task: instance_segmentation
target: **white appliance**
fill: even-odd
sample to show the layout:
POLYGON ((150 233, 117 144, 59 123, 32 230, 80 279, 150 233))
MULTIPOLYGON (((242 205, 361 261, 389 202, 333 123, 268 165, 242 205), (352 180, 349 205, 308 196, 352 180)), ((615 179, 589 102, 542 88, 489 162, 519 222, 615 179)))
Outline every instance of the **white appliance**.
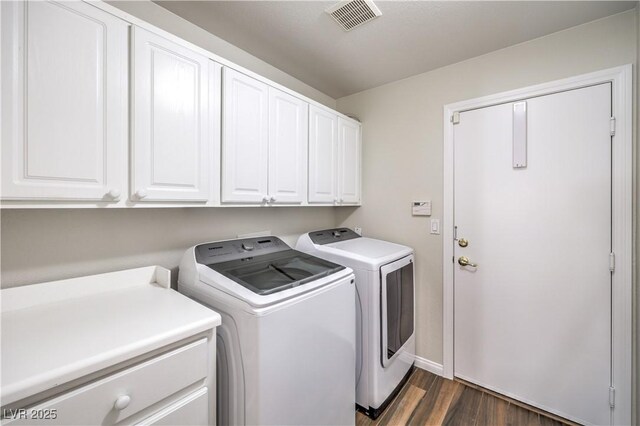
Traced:
POLYGON ((299 237, 296 249, 353 269, 356 278, 357 296, 356 313, 357 354, 356 379, 357 386, 356 401, 359 410, 376 419, 405 383, 412 371, 415 357, 414 257, 413 250, 409 247, 380 240, 362 237, 348 228, 339 228, 312 232, 299 237))
POLYGON ((180 265, 178 290, 221 313, 222 323, 217 330, 217 391, 218 425, 346 425, 355 423, 355 288, 353 272, 348 268, 292 249, 277 237, 270 236, 200 244, 187 250, 180 265))

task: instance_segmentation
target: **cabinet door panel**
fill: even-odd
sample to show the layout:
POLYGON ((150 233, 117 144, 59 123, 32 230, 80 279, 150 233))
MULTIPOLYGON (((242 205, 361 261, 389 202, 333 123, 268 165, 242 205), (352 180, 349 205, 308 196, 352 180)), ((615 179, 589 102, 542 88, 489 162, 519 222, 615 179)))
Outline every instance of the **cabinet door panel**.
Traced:
POLYGON ((338 143, 337 116, 326 110, 311 105, 310 109, 309 138, 309 203, 324 203, 335 204, 337 200, 337 179, 338 143))
POLYGON ((359 204, 361 195, 361 144, 360 125, 356 123, 339 118, 338 122, 339 134, 339 200, 340 204, 359 204))
POLYGON ((206 57, 145 30, 135 27, 134 32, 133 80, 134 88, 134 119, 132 173, 132 199, 148 201, 207 201, 209 197, 209 172, 210 168, 208 130, 208 97, 209 61, 206 57))
POLYGON ((272 203, 301 203, 306 199, 307 169, 308 121, 308 104, 301 100, 274 88, 269 88, 270 103, 269 114, 269 195, 272 203))
POLYGON ((254 79, 229 68, 223 68, 223 126, 222 149, 222 202, 260 203, 267 194, 268 134, 268 86, 254 79))
POLYGON ((2 119, 3 123, 2 166, 2 199, 97 200, 114 201, 123 188, 127 137, 127 23, 84 2, 57 3, 44 1, 40 2, 2 2, 2 119))

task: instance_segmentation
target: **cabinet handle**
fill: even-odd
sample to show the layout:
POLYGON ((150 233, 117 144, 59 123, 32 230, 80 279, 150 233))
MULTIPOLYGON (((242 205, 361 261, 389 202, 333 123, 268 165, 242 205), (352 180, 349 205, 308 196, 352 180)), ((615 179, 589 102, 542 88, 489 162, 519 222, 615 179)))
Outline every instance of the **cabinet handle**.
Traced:
POLYGON ((336 204, 338 203, 338 199, 336 198, 335 197, 333 201, 335 205, 336 204))
POLYGON ((120 190, 114 188, 110 190, 109 190, 106 195, 110 198, 114 200, 120 199, 119 198, 121 194, 120 190))
POLYGON ((266 196, 263 196, 262 201, 264 203, 268 203, 269 199, 268 196, 264 195, 266 196))
POLYGON ((276 201, 276 198, 272 196, 271 196, 269 200, 272 204, 273 203, 276 201))
POLYGON ((135 192, 135 194, 136 198, 141 199, 147 197, 147 193, 144 189, 140 189, 135 192))
POLYGON ((340 198, 340 203, 343 203, 344 201, 344 199, 342 198, 340 198))
POLYGON ((131 400, 130 396, 126 395, 122 395, 117 398, 114 404, 114 408, 119 411, 123 410, 128 407, 129 403, 130 404, 131 400))

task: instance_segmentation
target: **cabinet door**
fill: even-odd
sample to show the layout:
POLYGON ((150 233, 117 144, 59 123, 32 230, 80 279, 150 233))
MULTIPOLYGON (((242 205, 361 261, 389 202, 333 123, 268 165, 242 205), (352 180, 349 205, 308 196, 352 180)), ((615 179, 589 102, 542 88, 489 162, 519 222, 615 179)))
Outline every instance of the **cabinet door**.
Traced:
POLYGON ((223 68, 223 75, 222 182, 222 202, 255 203, 262 203, 268 193, 267 182, 268 148, 268 86, 254 79, 229 68, 223 68))
POLYGON ((268 182, 270 203, 302 203, 306 198, 307 174, 308 117, 308 103, 274 88, 269 88, 269 143, 268 182))
POLYGON ((339 200, 340 204, 359 204, 361 201, 361 126, 357 123, 340 118, 338 119, 339 141, 339 175, 338 179, 339 195, 339 200))
POLYGON ((2 112, 2 198, 17 200, 81 200, 114 201, 119 197, 126 179, 127 113, 127 23, 84 2, 43 2, 1 2, 2 112))
POLYGON ((136 201, 206 201, 209 197, 209 173, 210 165, 208 130, 208 71, 209 61, 207 57, 138 27, 134 27, 132 65, 133 100, 132 183, 132 199, 136 201))
POLYGON ((338 136, 337 116, 329 111, 315 106, 310 106, 309 141, 309 203, 324 203, 334 204, 338 202, 337 196, 338 136))

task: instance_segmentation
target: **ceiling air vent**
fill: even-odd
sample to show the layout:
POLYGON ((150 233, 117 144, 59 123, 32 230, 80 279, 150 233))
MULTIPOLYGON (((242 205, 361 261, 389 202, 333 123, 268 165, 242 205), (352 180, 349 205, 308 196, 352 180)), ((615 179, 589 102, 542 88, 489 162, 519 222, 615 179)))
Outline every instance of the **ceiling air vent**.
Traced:
POLYGON ((370 0, 349 0, 345 1, 341 1, 325 10, 345 31, 349 31, 376 18, 382 14, 376 5, 370 0))

